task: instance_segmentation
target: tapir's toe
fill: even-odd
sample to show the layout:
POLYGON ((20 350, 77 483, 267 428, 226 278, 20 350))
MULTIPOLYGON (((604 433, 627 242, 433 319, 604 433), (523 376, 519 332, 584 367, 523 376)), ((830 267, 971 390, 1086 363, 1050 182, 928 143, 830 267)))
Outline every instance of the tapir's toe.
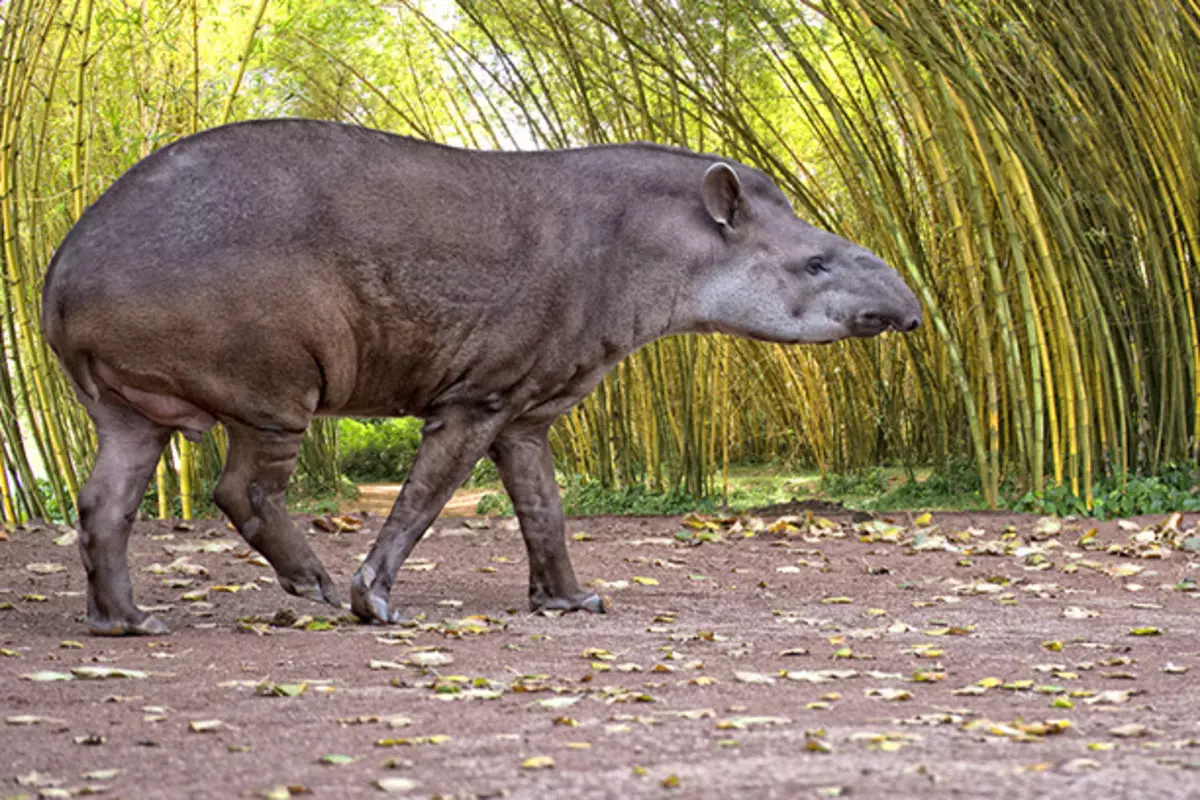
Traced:
POLYGON ((397 610, 392 610, 389 605, 388 588, 375 581, 375 570, 364 564, 354 576, 351 589, 351 609, 364 623, 383 624, 397 624, 405 621, 404 616, 397 610))
POLYGON ((590 592, 580 602, 579 609, 594 613, 606 613, 609 605, 607 599, 595 592, 590 592))
POLYGON ((555 611, 574 611, 581 610, 593 613, 605 613, 608 607, 608 603, 599 593, 582 591, 563 597, 531 597, 531 607, 534 612, 555 611))
POLYGON ((296 596, 342 608, 342 602, 333 582, 323 567, 318 567, 303 574, 290 577, 278 574, 279 584, 285 591, 296 596))
POLYGON ((129 619, 87 617, 87 624, 90 634, 100 636, 114 636, 135 635, 154 636, 165 635, 170 632, 169 627, 155 616, 144 613, 129 619))

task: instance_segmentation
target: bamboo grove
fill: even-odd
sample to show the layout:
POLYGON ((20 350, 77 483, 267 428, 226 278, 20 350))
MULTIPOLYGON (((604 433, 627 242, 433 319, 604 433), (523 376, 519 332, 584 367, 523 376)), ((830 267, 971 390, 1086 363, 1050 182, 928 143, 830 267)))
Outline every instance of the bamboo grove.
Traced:
MULTIPOLYGON (((926 306, 926 323, 917 335, 791 349, 718 337, 677 337, 628 358, 554 433, 560 468, 605 482, 712 494, 729 463, 783 461, 842 472, 878 463, 937 466, 962 458, 975 466, 990 504, 1008 490, 1064 485, 1086 499, 1096 479, 1151 471, 1167 461, 1195 458, 1200 441, 1200 343, 1196 315, 1200 230, 1200 4, 1195 0, 650 0, 441 0, 9 0, 0 10, 0 217, 4 279, 0 299, 0 518, 68 515, 95 448, 90 427, 39 333, 41 276, 57 242, 90 202, 137 159, 180 136, 230 120, 286 115, 339 119, 463 146, 524 149, 646 139, 726 154, 769 171, 807 219, 870 246, 903 272, 926 306)), ((219 473, 224 444, 219 432, 189 449, 181 439, 165 454, 156 486, 161 513, 192 513, 191 502, 219 473)), ((316 486, 337 483, 336 427, 322 420, 307 437, 300 472, 316 486)))

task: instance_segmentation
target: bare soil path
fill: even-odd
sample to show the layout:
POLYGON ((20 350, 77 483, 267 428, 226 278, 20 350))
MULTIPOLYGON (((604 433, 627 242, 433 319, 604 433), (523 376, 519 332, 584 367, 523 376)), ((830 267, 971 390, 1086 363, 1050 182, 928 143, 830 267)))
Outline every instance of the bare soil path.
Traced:
MULTIPOLYGON (((391 509, 403 484, 363 484, 358 486, 359 496, 353 500, 345 501, 342 505, 345 510, 354 510, 363 509, 385 518, 391 509)), ((486 494, 496 490, 480 489, 458 489, 443 509, 440 516, 454 518, 477 517, 475 510, 480 499, 486 494)))
MULTIPOLYGON (((72 797, 92 790, 123 798, 440 796, 542 798, 921 797, 1200 798, 1200 561, 1195 516, 1136 520, 1136 524, 1048 522, 1014 514, 948 514, 855 524, 848 516, 807 516, 786 523, 593 518, 569 521, 570 547, 581 580, 597 580, 613 602, 609 615, 532 616, 525 612, 524 545, 511 523, 441 519, 398 579, 393 598, 416 620, 410 627, 366 627, 283 593, 223 522, 137 523, 130 554, 138 596, 174 629, 166 638, 116 640, 87 637, 81 625, 83 573, 70 537, 48 527, 6 532, 0 543, 0 797, 72 797)), ((335 580, 347 583, 381 522, 374 514, 357 530, 332 533, 301 519, 335 580)))

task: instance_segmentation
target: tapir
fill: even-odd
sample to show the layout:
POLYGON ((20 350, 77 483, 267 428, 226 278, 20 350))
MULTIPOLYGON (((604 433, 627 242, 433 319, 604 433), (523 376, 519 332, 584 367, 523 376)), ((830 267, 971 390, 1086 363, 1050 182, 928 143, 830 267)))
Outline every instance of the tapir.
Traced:
POLYGON ((285 507, 285 492, 308 423, 314 415, 415 416, 424 420, 421 442, 408 479, 350 587, 351 609, 362 620, 387 624, 402 619, 389 594, 401 564, 480 457, 492 458, 517 515, 529 560, 529 600, 534 610, 604 610, 600 596, 579 586, 570 561, 548 437, 550 424, 586 396, 622 358, 658 338, 674 334, 717 332, 784 344, 819 343, 917 328, 922 306, 899 274, 869 250, 798 219, 784 194, 764 173, 725 158, 654 144, 621 144, 542 152, 486 152, 454 148, 355 126, 308 120, 264 120, 223 126, 179 140, 132 166, 81 216, 53 256, 44 279, 43 332, 96 428, 98 448, 92 473, 78 496, 79 549, 87 576, 87 625, 96 634, 162 634, 168 627, 135 605, 125 553, 132 522, 164 446, 175 430, 194 441, 219 421, 228 432, 228 458, 212 498, 249 545, 269 560, 286 592, 342 607, 337 589, 285 507))

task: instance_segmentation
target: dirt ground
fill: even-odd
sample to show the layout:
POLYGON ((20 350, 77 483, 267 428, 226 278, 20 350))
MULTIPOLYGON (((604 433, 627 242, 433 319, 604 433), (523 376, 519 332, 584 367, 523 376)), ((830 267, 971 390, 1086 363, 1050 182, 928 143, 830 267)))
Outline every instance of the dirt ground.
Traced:
MULTIPOLYGON (((69 534, 47 527, 9 531, 0 540, 0 797, 65 797, 94 792, 125 798, 414 796, 552 798, 911 797, 1200 798, 1200 546, 1195 515, 1094 524, 995 514, 898 515, 861 523, 807 513, 780 524, 774 516, 721 521, 675 518, 569 520, 570 548, 581 581, 597 583, 613 602, 608 615, 532 616, 525 611, 524 547, 512 523, 441 519, 400 576, 393 596, 415 620, 409 627, 368 627, 284 594, 223 522, 138 523, 130 546, 136 592, 175 632, 161 638, 89 638, 81 625, 83 573, 69 534)), ((345 587, 382 520, 372 514, 357 531, 329 532, 301 519, 332 575, 345 587)))

